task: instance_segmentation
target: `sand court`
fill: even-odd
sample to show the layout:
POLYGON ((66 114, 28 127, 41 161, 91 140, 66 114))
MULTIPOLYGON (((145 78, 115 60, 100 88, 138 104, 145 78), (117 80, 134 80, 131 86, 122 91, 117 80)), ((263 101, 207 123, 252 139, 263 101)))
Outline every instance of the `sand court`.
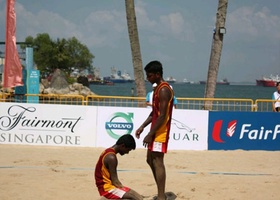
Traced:
MULTIPOLYGON (((174 192, 179 200, 200 200, 204 199, 213 200, 234 200, 255 199, 278 200, 280 196, 280 151, 245 151, 241 150, 229 151, 178 151, 173 150, 166 153, 165 162, 167 174, 167 180, 166 191, 170 191, 174 192)), ((6 200, 13 200, 17 199, 26 200, 34 199, 47 200, 78 200, 96 200, 100 199, 99 195, 94 183, 93 174, 95 164, 103 148, 58 147, 15 145, 0 145, 0 189, 1 199, 6 200)), ((145 160, 146 156, 146 149, 136 149, 128 155, 122 156, 118 155, 119 163, 119 178, 123 184, 128 186, 137 191, 148 199, 152 199, 156 192, 156 186, 153 179, 152 174, 145 160)))

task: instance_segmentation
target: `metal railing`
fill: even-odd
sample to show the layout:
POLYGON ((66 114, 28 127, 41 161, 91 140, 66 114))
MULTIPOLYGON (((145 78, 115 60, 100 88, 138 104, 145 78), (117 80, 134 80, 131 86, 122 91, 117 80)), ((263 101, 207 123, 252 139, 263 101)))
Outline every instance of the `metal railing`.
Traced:
MULTIPOLYGON (((42 94, 44 95, 39 95, 39 103, 50 104, 58 104, 75 105, 85 105, 85 97, 82 95, 56 95, 54 94, 50 95, 42 94)), ((33 94, 32 96, 34 96, 33 94)))
POLYGON ((203 110, 208 107, 206 106, 211 103, 211 109, 209 110, 216 111, 254 111, 254 103, 252 99, 237 99, 217 98, 177 98, 178 103, 176 108, 179 109, 188 109, 203 110))
POLYGON ((258 99, 255 101, 256 111, 264 112, 268 111, 272 111, 273 110, 272 105, 273 104, 277 102, 279 102, 280 104, 280 100, 264 99, 258 99))
POLYGON ((15 102, 15 99, 13 94, 9 93, 0 93, 0 102, 15 102))
POLYGON ((92 95, 88 95, 86 98, 86 105, 103 106, 110 106, 129 107, 146 107, 146 101, 144 97, 132 97, 114 96, 102 96, 92 95))
MULTIPOLYGON (((70 95, 48 94, 36 94, 16 95, 9 93, 0 93, 0 102, 8 102, 29 103, 33 103, 35 102, 31 99, 36 97, 37 99, 36 103, 49 104, 57 104, 76 105, 99 106, 129 107, 146 107, 146 101, 145 97, 135 97, 115 96, 111 96, 89 95, 85 97, 81 95, 70 95)), ((257 99, 255 102, 251 99, 212 98, 185 98, 177 97, 177 101, 178 103, 176 107, 178 109, 205 110, 207 105, 211 104, 211 109, 207 110, 218 111, 237 111, 250 112, 254 111, 263 112, 272 112, 272 103, 276 102, 275 100, 267 99, 257 99)), ((280 103, 280 100, 276 101, 280 103)))
POLYGON ((70 95, 50 94, 33 94, 17 95, 9 93, 0 93, 0 102, 8 102, 27 103, 33 103, 52 104, 57 104, 76 105, 84 105, 85 103, 85 97, 81 95, 70 95))

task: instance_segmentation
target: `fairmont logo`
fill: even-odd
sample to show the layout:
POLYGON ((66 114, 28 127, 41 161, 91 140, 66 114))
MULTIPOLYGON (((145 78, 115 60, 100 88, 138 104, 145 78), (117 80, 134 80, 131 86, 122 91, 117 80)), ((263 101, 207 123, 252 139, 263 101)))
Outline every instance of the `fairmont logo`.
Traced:
POLYGON ((31 113, 35 114, 36 112, 36 108, 34 107, 25 107, 21 105, 13 105, 7 109, 7 114, 5 115, 1 115, 0 118, 0 130, 3 131, 11 131, 11 130, 16 128, 16 127, 20 129, 27 129, 30 131, 46 130, 44 131, 63 130, 63 131, 70 130, 72 134, 73 133, 75 132, 75 128, 80 121, 82 120, 81 117, 73 118, 67 118, 67 117, 59 119, 40 119, 36 116, 32 116, 31 113))

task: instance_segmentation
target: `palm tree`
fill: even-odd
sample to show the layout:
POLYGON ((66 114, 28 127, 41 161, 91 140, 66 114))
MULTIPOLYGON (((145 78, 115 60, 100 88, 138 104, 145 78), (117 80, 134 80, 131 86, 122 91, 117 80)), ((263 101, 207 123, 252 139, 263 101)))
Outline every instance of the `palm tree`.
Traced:
MULTIPOLYGON (((133 65, 134 71, 134 75, 137 93, 138 98, 139 97, 144 97, 146 96, 146 92, 144 76, 141 53, 139 40, 138 33, 136 17, 135 11, 134 0, 125 0, 126 12, 128 30, 130 42, 132 58, 133 65)), ((145 104, 142 105, 145 106, 145 104)))
MULTIPOLYGON (((216 17, 216 26, 215 30, 213 34, 213 38, 211 52, 209 64, 207 82, 206 81, 205 92, 204 97, 207 98, 214 98, 214 97, 216 86, 217 77, 218 73, 221 54, 222 53, 223 39, 225 32, 225 26, 226 16, 227 10, 228 0, 219 0, 219 2, 216 17)), ((210 110, 211 110, 212 106, 212 102, 210 101, 206 101, 205 104, 205 109, 210 110)))

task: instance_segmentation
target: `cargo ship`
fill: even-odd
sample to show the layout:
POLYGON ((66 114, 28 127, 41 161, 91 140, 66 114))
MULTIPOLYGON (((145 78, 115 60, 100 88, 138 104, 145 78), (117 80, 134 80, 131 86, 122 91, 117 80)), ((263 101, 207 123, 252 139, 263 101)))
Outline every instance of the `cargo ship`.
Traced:
MULTIPOLYGON (((225 78, 221 80, 216 82, 217 85, 230 85, 230 82, 225 78)), ((199 81, 200 84, 206 84, 206 81, 199 81)))
POLYGON ((256 85, 258 86, 271 87, 275 87, 277 82, 280 82, 280 76, 278 75, 271 75, 268 77, 263 76, 261 79, 256 79, 256 85))

